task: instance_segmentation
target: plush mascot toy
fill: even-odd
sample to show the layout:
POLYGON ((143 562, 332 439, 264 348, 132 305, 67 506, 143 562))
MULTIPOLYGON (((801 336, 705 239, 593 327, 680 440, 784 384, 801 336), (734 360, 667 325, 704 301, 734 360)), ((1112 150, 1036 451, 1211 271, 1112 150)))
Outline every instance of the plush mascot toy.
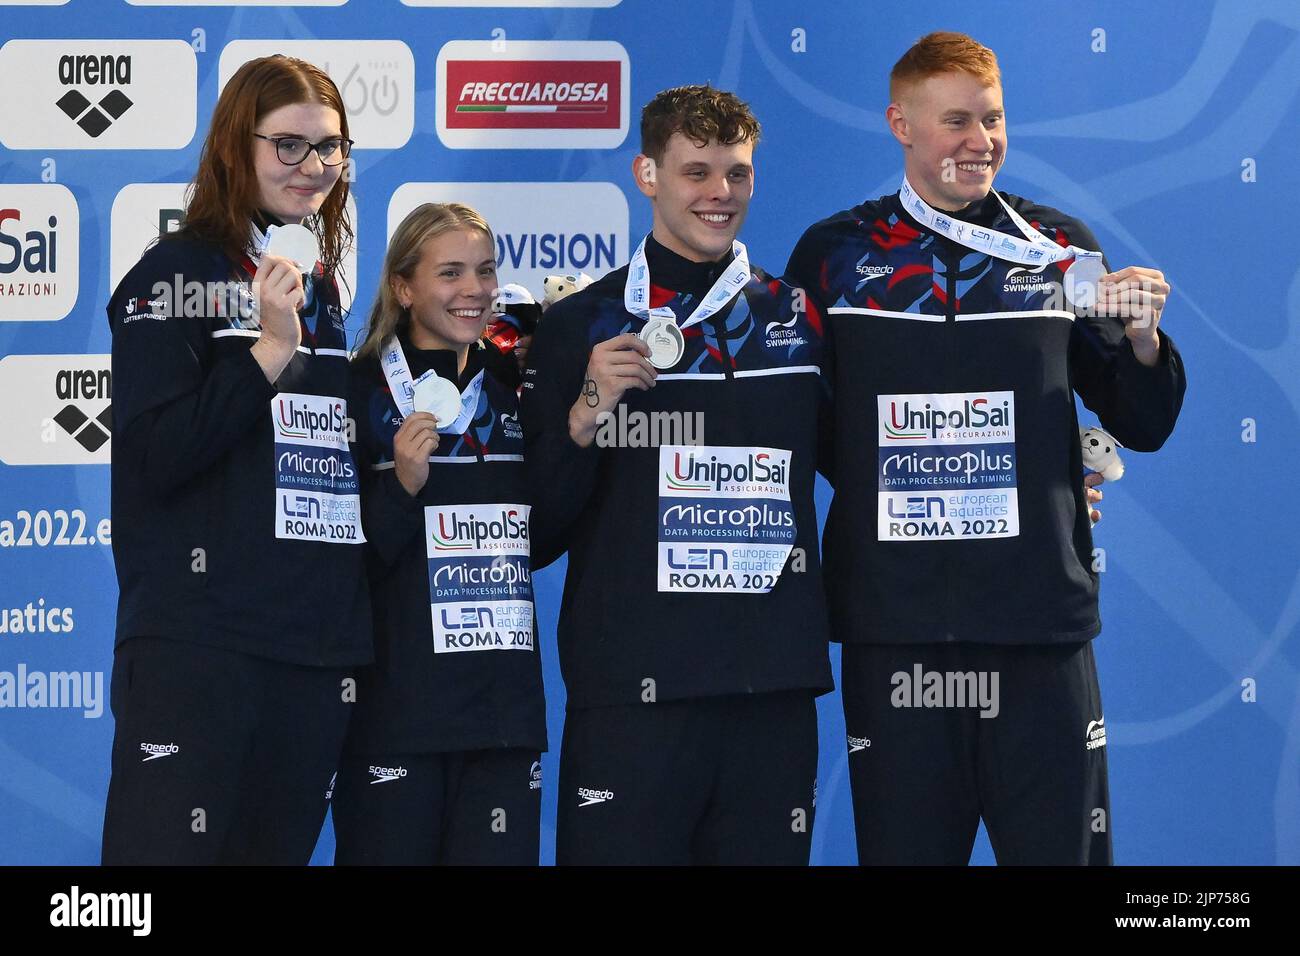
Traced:
MULTIPOLYGON (((1109 433, 1097 427, 1081 429, 1082 460, 1086 473, 1093 472, 1101 474, 1107 482, 1119 480, 1123 476, 1125 467, 1118 453, 1120 445, 1109 433)), ((1090 517, 1092 509, 1089 505, 1090 517)))
POLYGON ((494 316, 486 329, 485 339, 503 353, 507 353, 514 349, 520 338, 532 335, 542 314, 542 308, 527 289, 521 285, 511 283, 496 289, 491 305, 491 310, 494 316))
POLYGON ((585 288, 595 280, 583 272, 576 275, 547 275, 544 280, 544 290, 543 309, 548 308, 570 295, 585 288))

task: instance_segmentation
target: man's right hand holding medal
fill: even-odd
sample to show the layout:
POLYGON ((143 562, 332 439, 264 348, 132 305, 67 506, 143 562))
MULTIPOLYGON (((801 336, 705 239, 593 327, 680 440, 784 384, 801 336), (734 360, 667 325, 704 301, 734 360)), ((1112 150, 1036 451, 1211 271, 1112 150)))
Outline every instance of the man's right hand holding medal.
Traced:
POLYGON ((647 390, 654 387, 658 372, 649 361, 650 347, 635 334, 628 332, 600 343, 593 348, 585 374, 582 391, 570 410, 568 419, 570 438, 581 447, 589 447, 594 440, 601 413, 612 412, 629 388, 647 390))

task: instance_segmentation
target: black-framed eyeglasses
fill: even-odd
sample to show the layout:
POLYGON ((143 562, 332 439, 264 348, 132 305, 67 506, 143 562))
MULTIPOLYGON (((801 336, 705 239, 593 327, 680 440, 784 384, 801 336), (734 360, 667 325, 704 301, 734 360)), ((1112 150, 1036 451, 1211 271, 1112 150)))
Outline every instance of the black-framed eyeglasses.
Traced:
POLYGON ((349 156, 354 140, 332 137, 313 144, 301 137, 283 136, 275 137, 254 133, 254 137, 271 142, 275 145, 278 159, 283 165, 296 166, 303 162, 310 151, 315 150, 323 166, 340 166, 349 156))

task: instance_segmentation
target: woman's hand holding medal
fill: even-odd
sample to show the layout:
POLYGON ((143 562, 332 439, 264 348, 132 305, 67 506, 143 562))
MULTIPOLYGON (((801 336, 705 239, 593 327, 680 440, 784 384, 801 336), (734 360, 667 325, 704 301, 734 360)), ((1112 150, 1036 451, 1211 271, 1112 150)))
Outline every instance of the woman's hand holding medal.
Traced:
POLYGON ((396 477, 406 491, 413 497, 417 496, 427 482, 429 471, 429 458, 438 447, 439 439, 436 420, 433 414, 423 411, 418 411, 406 417, 394 436, 394 457, 396 477))

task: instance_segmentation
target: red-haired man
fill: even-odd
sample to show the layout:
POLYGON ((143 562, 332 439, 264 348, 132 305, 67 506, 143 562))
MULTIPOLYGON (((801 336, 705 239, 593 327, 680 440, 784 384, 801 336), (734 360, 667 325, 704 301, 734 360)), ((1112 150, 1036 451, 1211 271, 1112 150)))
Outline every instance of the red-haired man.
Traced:
POLYGON ((1088 227, 1062 212, 992 189, 1008 148, 1000 76, 994 52, 961 33, 932 33, 916 43, 893 68, 887 119, 904 157, 905 176, 900 192, 861 204, 813 225, 798 243, 786 272, 828 309, 835 375, 833 479, 837 490, 825 529, 824 557, 833 635, 844 643, 842 679, 859 854, 861 863, 966 863, 982 816, 999 863, 1109 863, 1111 850, 1104 721, 1090 640, 1099 633, 1098 589, 1073 392, 1130 450, 1155 451, 1172 432, 1186 386, 1179 354, 1158 326, 1170 286, 1157 270, 1131 266, 1111 273, 1088 227))

